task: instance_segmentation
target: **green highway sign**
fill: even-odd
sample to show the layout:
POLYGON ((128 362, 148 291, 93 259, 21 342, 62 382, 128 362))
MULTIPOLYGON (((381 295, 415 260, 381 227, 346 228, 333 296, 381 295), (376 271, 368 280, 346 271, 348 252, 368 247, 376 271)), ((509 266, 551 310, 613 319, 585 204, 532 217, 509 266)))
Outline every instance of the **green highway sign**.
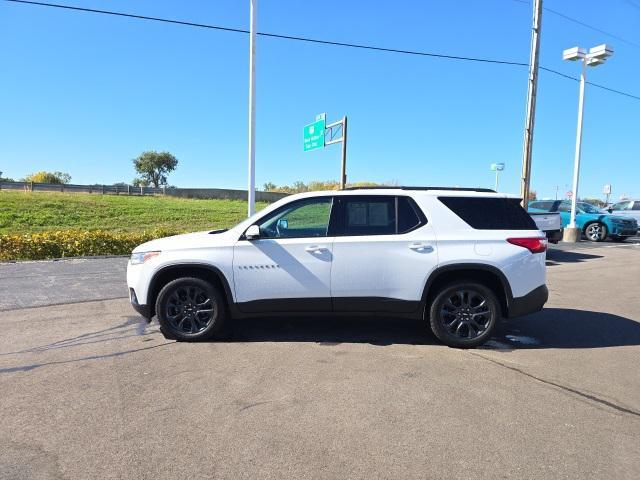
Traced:
POLYGON ((308 151, 324 147, 325 119, 323 115, 320 119, 304 127, 303 132, 303 151, 308 151))

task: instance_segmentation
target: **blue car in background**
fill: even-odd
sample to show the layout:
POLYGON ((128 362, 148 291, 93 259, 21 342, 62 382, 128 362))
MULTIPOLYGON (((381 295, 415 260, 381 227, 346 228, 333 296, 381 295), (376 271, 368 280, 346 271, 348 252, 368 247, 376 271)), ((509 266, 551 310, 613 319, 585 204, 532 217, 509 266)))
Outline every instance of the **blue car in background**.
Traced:
MULTIPOLYGON (((577 202, 576 219, 576 226, 581 229, 587 239, 591 241, 598 242, 605 240, 608 237, 616 241, 622 241, 628 237, 635 236, 638 229, 638 225, 636 219, 601 212, 596 206, 583 202, 577 202)), ((562 226, 567 227, 570 221, 571 201, 567 200, 538 200, 529 202, 529 210, 532 212, 559 212, 562 220, 562 226)))

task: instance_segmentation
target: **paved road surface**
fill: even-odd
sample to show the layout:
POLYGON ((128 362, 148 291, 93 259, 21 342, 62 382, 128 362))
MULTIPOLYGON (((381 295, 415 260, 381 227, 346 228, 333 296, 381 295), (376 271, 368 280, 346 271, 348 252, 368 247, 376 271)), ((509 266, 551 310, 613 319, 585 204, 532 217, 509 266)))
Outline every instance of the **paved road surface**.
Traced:
POLYGON ((20 262, 14 263, 0 263, 0 310, 56 304, 127 297, 126 266, 129 258, 119 257, 109 258, 86 258, 51 261, 20 262))
MULTIPOLYGON (((465 351, 443 347, 416 322, 392 319, 265 319, 239 322, 232 342, 185 344, 165 340, 155 324, 142 323, 123 298, 41 308, 23 308, 25 300, 14 294, 14 307, 0 313, 0 425, 0 479, 51 478, 248 478, 421 478, 480 479, 595 478, 636 479, 640 477, 640 308, 636 287, 640 272, 640 247, 562 250, 549 256, 550 302, 544 312, 503 324, 487 348, 465 351)), ((84 296, 89 283, 101 278, 88 275, 80 288, 84 296)), ((58 277, 73 299, 76 287, 58 277)), ((122 259, 109 260, 123 268, 122 259)))

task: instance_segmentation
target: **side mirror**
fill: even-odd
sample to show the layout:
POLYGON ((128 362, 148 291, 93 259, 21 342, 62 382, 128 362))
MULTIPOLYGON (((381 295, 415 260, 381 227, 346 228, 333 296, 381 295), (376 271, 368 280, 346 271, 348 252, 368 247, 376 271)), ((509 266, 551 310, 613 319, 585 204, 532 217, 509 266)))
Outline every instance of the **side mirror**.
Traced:
POLYGON ((249 227, 245 232, 245 236, 247 240, 255 240, 260 238, 260 230, 258 225, 254 224, 249 227))
POLYGON ((613 210, 612 208, 608 208, 607 210, 610 214, 611 212, 612 214, 613 210))

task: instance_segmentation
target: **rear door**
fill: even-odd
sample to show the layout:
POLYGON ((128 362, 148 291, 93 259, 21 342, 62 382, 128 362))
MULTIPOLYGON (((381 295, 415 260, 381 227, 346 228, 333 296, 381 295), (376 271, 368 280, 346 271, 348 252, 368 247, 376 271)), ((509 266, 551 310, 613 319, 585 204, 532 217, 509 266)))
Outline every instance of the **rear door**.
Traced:
POLYGON ((426 217, 412 199, 405 196, 345 195, 336 198, 335 235, 333 246, 333 266, 331 276, 331 291, 334 310, 346 312, 355 311, 410 312, 418 309, 426 277, 437 265, 437 247, 433 230, 426 217))
POLYGON ((236 299, 240 310, 247 312, 326 311, 331 311, 330 290, 333 240, 328 234, 333 198, 328 195, 291 202, 276 210, 257 222, 260 229, 260 238, 255 240, 239 239, 234 248, 234 280, 236 299))

